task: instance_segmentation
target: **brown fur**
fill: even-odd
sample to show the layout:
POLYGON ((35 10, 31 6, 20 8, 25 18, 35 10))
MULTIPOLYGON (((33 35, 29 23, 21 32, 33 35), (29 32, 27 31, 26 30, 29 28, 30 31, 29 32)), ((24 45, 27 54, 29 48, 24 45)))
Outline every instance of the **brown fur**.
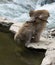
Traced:
POLYGON ((29 43, 33 41, 34 42, 38 42, 40 38, 41 33, 45 27, 47 22, 47 20, 49 16, 49 12, 46 10, 39 10, 35 11, 30 11, 30 14, 29 12, 31 19, 31 20, 26 22, 18 32, 17 34, 16 32, 15 38, 16 42, 17 40, 19 44, 21 41, 25 41, 25 43, 29 43))

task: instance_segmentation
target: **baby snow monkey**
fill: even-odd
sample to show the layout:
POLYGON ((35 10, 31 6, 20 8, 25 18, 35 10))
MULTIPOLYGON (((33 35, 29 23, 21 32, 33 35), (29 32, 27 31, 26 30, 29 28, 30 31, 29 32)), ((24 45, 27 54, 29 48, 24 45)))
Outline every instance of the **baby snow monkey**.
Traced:
POLYGON ((17 34, 16 32, 14 39, 19 43, 22 41, 24 41, 24 43, 28 43, 27 44, 31 42, 38 42, 40 38, 40 36, 42 32, 46 26, 47 20, 49 16, 49 12, 46 10, 35 10, 37 11, 32 10, 34 11, 30 11, 29 16, 30 14, 31 20, 30 21, 26 21, 23 26, 22 26, 18 32, 17 34))

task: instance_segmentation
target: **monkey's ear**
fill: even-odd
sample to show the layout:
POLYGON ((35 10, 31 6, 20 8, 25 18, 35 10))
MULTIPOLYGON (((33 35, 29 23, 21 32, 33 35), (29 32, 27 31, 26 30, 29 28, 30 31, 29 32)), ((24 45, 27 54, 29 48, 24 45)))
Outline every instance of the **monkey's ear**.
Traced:
POLYGON ((32 9, 29 13, 30 17, 32 17, 34 13, 34 11, 32 9))

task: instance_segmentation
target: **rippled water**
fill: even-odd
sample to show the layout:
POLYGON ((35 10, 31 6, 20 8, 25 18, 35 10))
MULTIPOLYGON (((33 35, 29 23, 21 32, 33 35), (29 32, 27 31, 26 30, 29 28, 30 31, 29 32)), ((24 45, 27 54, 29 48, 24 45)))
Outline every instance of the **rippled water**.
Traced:
POLYGON ((6 33, 0 32, 0 65, 40 65, 41 62, 44 56, 44 53, 42 52, 37 52, 37 50, 34 50, 32 49, 33 50, 25 48, 23 45, 17 45, 15 41, 14 42, 13 37, 11 33, 6 33))
POLYGON ((40 7, 42 7, 43 9, 47 9, 50 12, 50 17, 49 20, 48 19, 49 23, 48 23, 48 26, 49 28, 55 27, 55 0, 0 0, 0 16, 5 17, 10 19, 13 19, 19 22, 24 22, 26 21, 31 17, 29 17, 29 11, 35 9, 36 10, 36 9, 41 9, 40 7), (43 5, 41 6, 41 5, 43 5), (54 3, 54 4, 53 4, 54 3), (47 5, 46 4, 47 4, 47 5), (42 7, 43 6, 43 7, 42 7))
POLYGON ((37 0, 33 1, 35 0, 11 0, 11 2, 7 0, 4 1, 4 0, 1 1, 1 0, 0 1, 0 16, 3 16, 7 18, 16 20, 20 22, 24 22, 24 21, 28 20, 29 17, 28 14, 30 10, 35 8, 35 5, 37 0), (1 4, 1 2, 2 2, 2 3, 1 4), (6 2, 6 3, 5 4, 5 2, 6 2), (24 16, 24 17, 23 18, 23 16, 24 16))

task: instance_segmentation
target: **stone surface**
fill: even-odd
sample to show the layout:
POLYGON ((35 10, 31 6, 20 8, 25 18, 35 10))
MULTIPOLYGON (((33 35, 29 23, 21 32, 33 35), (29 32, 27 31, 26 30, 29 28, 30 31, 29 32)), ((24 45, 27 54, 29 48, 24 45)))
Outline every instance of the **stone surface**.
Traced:
MULTIPOLYGON (((47 49, 46 54, 45 52, 45 56, 41 64, 42 65, 55 65, 55 49, 47 49)), ((55 46, 55 45, 54 44, 54 46, 55 46)))
POLYGON ((25 23, 18 22, 14 20, 10 20, 4 17, 0 17, 0 26, 8 28, 8 30, 14 33, 17 33, 19 31, 20 27, 23 27, 21 26, 25 23))
POLYGON ((49 44, 51 44, 49 42, 51 41, 46 39, 47 38, 41 37, 39 42, 35 43, 33 43, 25 44, 26 47, 30 48, 41 49, 45 49, 46 50, 47 49, 49 44))
POLYGON ((24 23, 18 22, 19 23, 14 23, 10 28, 9 30, 14 33, 17 33, 24 23))

